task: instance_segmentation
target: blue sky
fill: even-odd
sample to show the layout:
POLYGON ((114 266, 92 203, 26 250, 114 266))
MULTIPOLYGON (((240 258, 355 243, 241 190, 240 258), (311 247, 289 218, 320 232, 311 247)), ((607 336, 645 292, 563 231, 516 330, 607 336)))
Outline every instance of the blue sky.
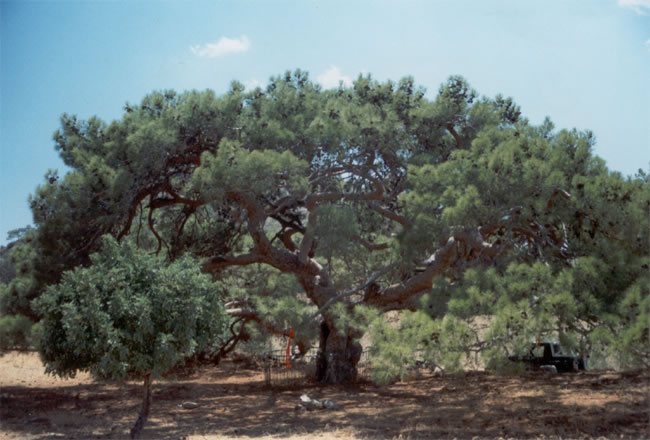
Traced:
POLYGON ((86 119, 95 114, 107 122, 121 117, 125 102, 137 103, 149 91, 172 88, 179 91, 210 88, 222 94, 234 78, 251 87, 265 84, 270 76, 300 67, 327 88, 368 72, 381 81, 411 75, 434 96, 440 84, 452 74, 462 74, 481 95, 493 96, 498 93, 513 97, 533 124, 540 123, 548 114, 558 128, 592 129, 596 136, 595 153, 607 161, 609 168, 631 176, 640 168, 650 168, 650 0, 398 0, 294 1, 254 0, 226 1, 0 1, 0 244, 6 243, 7 231, 32 223, 27 201, 49 168, 65 171, 50 139, 64 111, 86 119))

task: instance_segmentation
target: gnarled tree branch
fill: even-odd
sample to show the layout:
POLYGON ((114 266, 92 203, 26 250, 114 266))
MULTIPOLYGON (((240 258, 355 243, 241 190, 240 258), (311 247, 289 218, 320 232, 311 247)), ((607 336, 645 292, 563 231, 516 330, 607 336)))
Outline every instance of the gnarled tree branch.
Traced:
POLYGON ((405 217, 395 212, 381 206, 377 202, 372 202, 368 204, 371 209, 379 214, 404 226, 408 224, 408 219, 405 217))
POLYGON ((453 124, 451 123, 447 123, 446 126, 447 129, 454 138, 456 144, 456 148, 460 149, 461 147, 461 141, 459 136, 455 130, 453 124))
POLYGON ((429 258, 424 263, 426 266, 425 270, 400 283, 392 285, 384 289, 377 294, 368 298, 367 303, 383 309, 388 306, 395 307, 409 299, 412 296, 418 293, 431 288, 433 280, 436 276, 442 274, 445 270, 451 266, 457 254, 457 241, 455 237, 451 237, 444 246, 439 249, 429 258))
POLYGON ((329 308, 334 302, 339 301, 345 298, 363 290, 367 288, 377 280, 378 278, 387 273, 395 267, 397 267, 395 263, 386 266, 372 275, 364 284, 356 288, 349 290, 338 295, 332 297, 324 304, 310 317, 310 321, 315 319, 321 314, 329 308))
POLYGON ((234 256, 216 256, 212 258, 202 266, 201 270, 204 272, 211 272, 228 267, 235 266, 244 266, 264 262, 264 258, 256 252, 244 254, 234 256))
POLYGON ((360 244, 368 250, 373 251, 385 250, 389 247, 389 243, 373 243, 367 240, 360 236, 356 235, 348 235, 347 238, 360 244))

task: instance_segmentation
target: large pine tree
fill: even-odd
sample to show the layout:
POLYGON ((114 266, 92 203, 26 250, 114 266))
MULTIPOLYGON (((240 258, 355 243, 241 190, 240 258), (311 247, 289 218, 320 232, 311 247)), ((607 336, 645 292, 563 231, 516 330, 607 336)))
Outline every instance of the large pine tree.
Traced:
POLYGON ((361 351, 358 328, 339 318, 342 312, 363 304, 380 313, 421 307, 423 294, 439 295, 437 302, 446 302, 449 289, 431 290, 441 278, 458 285, 468 269, 489 268, 503 276, 513 264, 543 264, 553 273, 579 263, 582 257, 595 257, 605 270, 616 272, 590 293, 597 305, 580 308, 584 315, 615 311, 624 291, 647 273, 648 237, 648 179, 644 174, 631 179, 608 171, 603 161, 593 155, 594 137, 588 132, 556 130, 548 119, 540 127, 528 123, 512 99, 480 97, 462 77, 451 77, 430 100, 411 78, 383 84, 361 75, 352 87, 326 91, 310 81, 306 73, 299 71, 272 78, 267 88, 247 92, 235 81, 225 95, 218 97, 212 92, 157 92, 145 97, 139 105, 127 105, 122 119, 107 124, 94 117, 85 122, 64 114, 55 144, 70 172, 61 179, 53 172, 30 200, 37 228, 24 238, 23 253, 33 252, 24 272, 5 289, 2 313, 34 315, 28 303, 45 285, 58 282, 62 270, 86 264, 101 235, 108 233, 174 259, 186 253, 206 258, 202 268, 229 285, 231 312, 244 323, 252 320, 276 331, 291 327, 313 328, 320 322, 321 359, 318 377, 331 383, 354 380, 361 351))

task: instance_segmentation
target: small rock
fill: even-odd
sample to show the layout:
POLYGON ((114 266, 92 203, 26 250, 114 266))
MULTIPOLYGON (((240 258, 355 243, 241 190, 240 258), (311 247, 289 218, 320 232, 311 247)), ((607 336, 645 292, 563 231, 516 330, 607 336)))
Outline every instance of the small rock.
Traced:
POLYGON ((178 406, 183 409, 194 409, 200 406, 199 405, 199 404, 195 402, 187 401, 185 402, 183 402, 180 404, 178 406))

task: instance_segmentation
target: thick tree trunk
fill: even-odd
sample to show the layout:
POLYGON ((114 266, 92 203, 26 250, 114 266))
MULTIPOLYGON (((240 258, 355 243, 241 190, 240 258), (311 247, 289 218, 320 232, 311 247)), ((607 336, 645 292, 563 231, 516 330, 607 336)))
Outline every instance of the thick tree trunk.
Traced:
POLYGON ((362 349, 361 345, 356 341, 359 335, 355 332, 350 330, 341 335, 332 325, 324 321, 321 326, 320 349, 317 362, 316 377, 317 381, 322 383, 337 384, 348 384, 357 381, 357 366, 361 357, 362 349))
POLYGON ((130 432, 130 439, 136 439, 139 435, 143 428, 147 420, 149 414, 151 402, 151 374, 148 374, 145 378, 143 387, 144 391, 143 400, 142 406, 137 420, 130 432))

